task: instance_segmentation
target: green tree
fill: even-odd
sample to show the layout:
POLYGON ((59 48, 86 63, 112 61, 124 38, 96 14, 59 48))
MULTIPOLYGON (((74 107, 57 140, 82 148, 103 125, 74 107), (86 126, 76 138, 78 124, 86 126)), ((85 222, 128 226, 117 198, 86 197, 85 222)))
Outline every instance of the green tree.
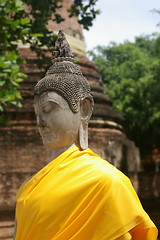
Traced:
POLYGON ((143 158, 149 155, 154 147, 160 148, 160 95, 160 36, 156 35, 152 35, 150 36, 141 36, 136 38, 134 43, 128 42, 121 44, 111 43, 108 47, 100 46, 96 47, 90 54, 95 64, 97 65, 102 77, 102 81, 104 85, 106 92, 112 98, 115 109, 122 113, 125 119, 124 126, 124 130, 128 137, 134 141, 140 149, 143 158))
MULTIPOLYGON (((18 51, 18 44, 20 43, 24 44, 29 43, 32 50, 36 51, 39 57, 43 58, 46 51, 52 50, 56 36, 50 31, 46 28, 48 20, 52 20, 58 23, 64 20, 57 10, 63 6, 63 0, 42 0, 38 1, 34 0, 0 0, 0 111, 3 111, 4 107, 13 104, 21 106, 20 102, 21 96, 19 89, 20 84, 26 76, 23 72, 21 67, 25 62, 21 57, 18 51), (43 46, 47 46, 47 49, 42 48, 43 46)), ((99 11, 95 9, 95 4, 97 0, 75 0, 72 5, 70 9, 68 9, 71 18, 73 16, 78 16, 79 21, 86 30, 92 25, 93 20, 99 12, 99 11)))

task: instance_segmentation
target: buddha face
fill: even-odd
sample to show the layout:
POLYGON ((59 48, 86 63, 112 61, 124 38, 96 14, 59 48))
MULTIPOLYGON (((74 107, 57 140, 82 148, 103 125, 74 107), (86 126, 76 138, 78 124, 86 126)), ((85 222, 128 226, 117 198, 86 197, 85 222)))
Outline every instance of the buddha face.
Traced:
POLYGON ((67 101, 57 93, 55 92, 45 92, 40 95, 36 95, 34 99, 34 105, 37 121, 37 125, 44 145, 52 149, 56 149, 74 144, 78 141, 78 133, 80 125, 81 120, 81 116, 80 111, 77 113, 73 113, 70 108, 67 101))

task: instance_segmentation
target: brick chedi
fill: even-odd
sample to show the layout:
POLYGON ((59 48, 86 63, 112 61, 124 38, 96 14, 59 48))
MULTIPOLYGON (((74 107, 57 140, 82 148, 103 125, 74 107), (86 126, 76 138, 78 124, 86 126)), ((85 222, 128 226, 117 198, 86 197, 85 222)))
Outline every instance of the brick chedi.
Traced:
MULTIPOLYGON (((0 200, 0 239, 12 240, 16 192, 21 184, 29 177, 37 172, 41 168, 50 161, 50 152, 46 149, 44 149, 40 136, 36 127, 36 121, 33 106, 33 89, 37 82, 43 77, 45 73, 44 69, 39 69, 36 63, 37 57, 36 53, 31 51, 28 46, 20 46, 20 52, 22 57, 26 59, 26 63, 23 68, 28 77, 21 85, 21 91, 23 98, 22 102, 23 106, 22 108, 10 107, 5 110, 5 114, 10 120, 9 125, 0 129, 0 200)), ((59 10, 66 20, 58 25, 50 21, 48 25, 49 28, 56 32, 59 28, 63 27, 65 33, 68 41, 75 53, 83 74, 88 80, 91 86, 92 91, 95 103, 93 115, 90 122, 89 129, 89 146, 96 152, 112 162, 118 167, 125 171, 134 171, 139 168, 139 156, 133 142, 129 141, 123 133, 121 124, 123 120, 122 116, 112 108, 112 100, 103 94, 103 88, 100 81, 100 76, 95 65, 85 56, 85 43, 81 27, 77 22, 77 18, 68 18, 66 9, 70 7, 71 1, 66 0, 64 3, 64 8, 59 10)), ((147 197, 154 195, 146 190, 147 197)))

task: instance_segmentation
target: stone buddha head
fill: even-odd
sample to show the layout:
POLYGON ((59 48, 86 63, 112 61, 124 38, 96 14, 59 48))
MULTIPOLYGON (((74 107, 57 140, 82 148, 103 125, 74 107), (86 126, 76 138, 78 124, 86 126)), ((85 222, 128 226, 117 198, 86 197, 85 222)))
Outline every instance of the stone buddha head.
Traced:
POLYGON ((75 144, 79 145, 82 149, 86 149, 88 146, 88 126, 89 120, 92 114, 93 108, 93 99, 88 81, 85 79, 77 65, 73 63, 73 54, 69 45, 62 30, 60 30, 56 41, 55 46, 53 53, 53 64, 46 73, 45 77, 43 78, 36 84, 34 92, 35 93, 34 102, 35 111, 37 119, 37 125, 44 145, 52 149, 56 149, 61 148, 75 144))

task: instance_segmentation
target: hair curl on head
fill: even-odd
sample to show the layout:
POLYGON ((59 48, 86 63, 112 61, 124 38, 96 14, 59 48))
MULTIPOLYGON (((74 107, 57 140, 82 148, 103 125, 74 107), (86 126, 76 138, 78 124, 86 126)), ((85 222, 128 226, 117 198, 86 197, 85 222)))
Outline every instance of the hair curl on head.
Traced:
POLYGON ((68 103, 71 109, 74 113, 78 112, 80 103, 80 100, 84 98, 88 98, 92 103, 93 105, 93 98, 91 92, 90 86, 88 82, 84 77, 78 66, 72 62, 73 60, 73 54, 62 30, 60 30, 58 34, 58 37, 55 44, 55 48, 53 52, 53 64, 48 70, 46 73, 45 77, 40 80, 36 85, 34 91, 35 95, 39 95, 43 93, 44 92, 50 91, 54 91, 60 94, 68 103))

